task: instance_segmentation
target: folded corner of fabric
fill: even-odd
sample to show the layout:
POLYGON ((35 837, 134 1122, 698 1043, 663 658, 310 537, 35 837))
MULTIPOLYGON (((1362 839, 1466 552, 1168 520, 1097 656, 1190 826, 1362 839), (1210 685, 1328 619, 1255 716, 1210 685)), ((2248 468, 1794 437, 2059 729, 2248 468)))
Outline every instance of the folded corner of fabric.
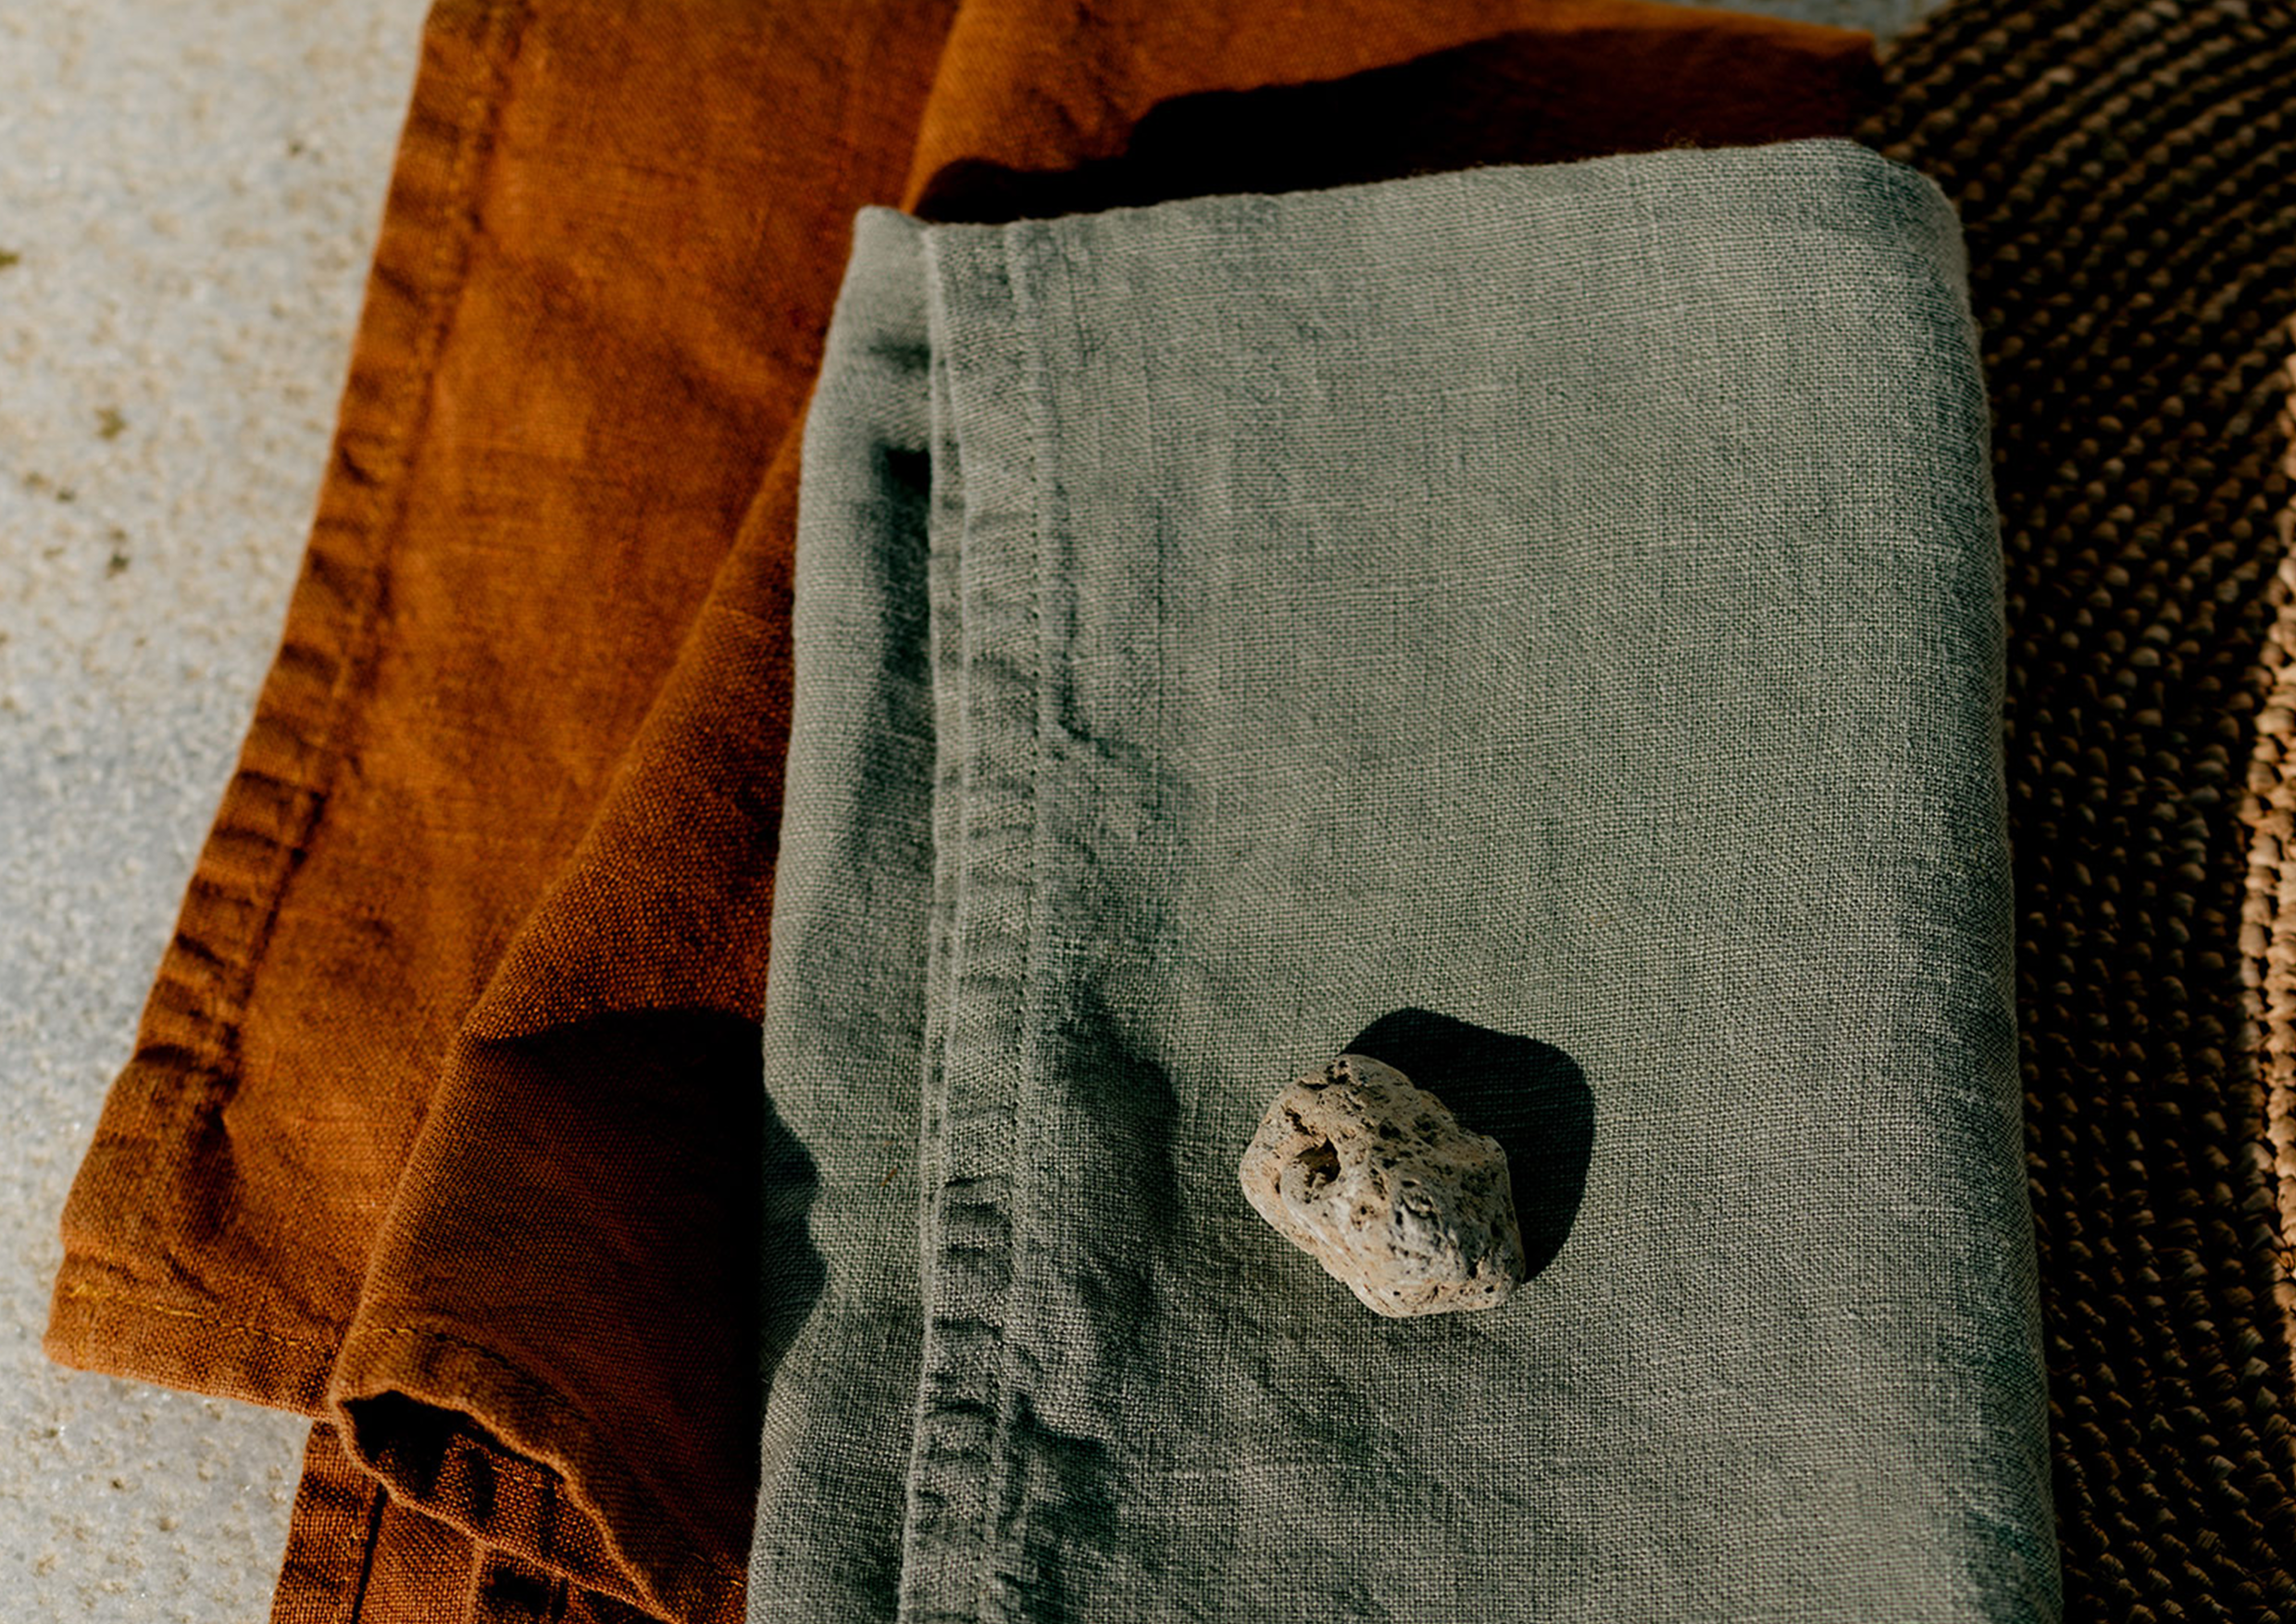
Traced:
POLYGON ((327 1414, 347 1457, 399 1502, 467 1535, 499 1572, 526 1570, 668 1624, 739 1624, 744 1613, 742 1553, 710 1549, 705 1533, 689 1527, 680 1506, 631 1467, 579 1405, 526 1359, 473 1342, 460 1327, 440 1324, 356 1325, 347 1338, 329 1392, 327 1414))

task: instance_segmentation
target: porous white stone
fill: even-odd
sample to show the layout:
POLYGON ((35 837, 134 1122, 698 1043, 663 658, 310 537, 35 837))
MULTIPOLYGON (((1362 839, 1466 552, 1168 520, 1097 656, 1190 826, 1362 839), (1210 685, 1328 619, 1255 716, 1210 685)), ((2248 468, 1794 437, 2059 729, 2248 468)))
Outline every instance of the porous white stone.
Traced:
POLYGON ((1245 1196, 1259 1215, 1381 1316, 1403 1317, 1493 1307, 1505 1302, 1524 1275, 1525 1259, 1505 1154, 1495 1140, 1467 1131, 1445 1105, 1389 1065, 1362 1056, 1343 1054, 1321 1072, 1296 1079, 1272 1103, 1242 1158, 1239 1175, 1245 1196))

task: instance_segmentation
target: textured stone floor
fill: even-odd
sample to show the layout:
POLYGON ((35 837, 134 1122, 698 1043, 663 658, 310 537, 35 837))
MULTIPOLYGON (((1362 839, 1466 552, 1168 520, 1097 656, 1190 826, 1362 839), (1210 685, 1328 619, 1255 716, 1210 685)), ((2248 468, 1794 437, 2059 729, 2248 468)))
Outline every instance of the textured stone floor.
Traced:
POLYGON ((421 0, 79 0, 0 7, 0 1619, 258 1624, 278 1567, 305 1423, 287 1417, 56 1368, 37 1348, 58 1248, 56 1221, 109 1077, 126 1058, 139 1006, 274 643, 310 513, 416 51, 421 0))
MULTIPOLYGON (((58 1246, 56 1219, 110 1077, 126 1057, 138 1008, 276 636, 315 493, 415 54, 422 0, 63 0, 0 8, 0 1619, 253 1624, 264 1618, 284 1534, 304 1423, 292 1418, 57 1369, 37 1349, 58 1246)), ((1893 32, 1924 8, 1921 0, 1783 0, 1755 7, 1893 32)))

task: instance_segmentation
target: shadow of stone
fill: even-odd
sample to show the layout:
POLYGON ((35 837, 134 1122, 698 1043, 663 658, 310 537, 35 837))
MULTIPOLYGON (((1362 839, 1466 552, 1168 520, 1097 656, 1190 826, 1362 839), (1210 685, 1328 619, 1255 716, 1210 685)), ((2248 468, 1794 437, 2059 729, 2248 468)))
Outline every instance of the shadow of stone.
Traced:
POLYGON ((1595 1131, 1594 1099, 1578 1064, 1558 1047, 1408 1006, 1380 1017, 1356 1035, 1343 1049, 1390 1065, 1443 1102, 1467 1129, 1496 1140, 1506 1155, 1524 1246, 1528 1277, 1534 1278, 1553 1261, 1567 1240, 1581 1205, 1595 1131))
POLYGON ((759 1306, 758 1342, 759 1373, 768 1386, 792 1343, 812 1312, 826 1282, 826 1264, 810 1235, 809 1218, 818 1183, 818 1174, 808 1152, 781 1121, 769 1102, 764 1102, 761 1138, 763 1151, 759 1224, 762 1295, 759 1306))

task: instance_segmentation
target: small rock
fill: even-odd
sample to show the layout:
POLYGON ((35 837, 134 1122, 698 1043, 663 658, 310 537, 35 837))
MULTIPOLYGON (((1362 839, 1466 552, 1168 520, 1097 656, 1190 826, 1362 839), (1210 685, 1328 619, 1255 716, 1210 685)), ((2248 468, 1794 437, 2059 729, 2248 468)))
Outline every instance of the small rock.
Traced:
POLYGON ((1261 1217, 1380 1315, 1401 1317, 1492 1307, 1505 1302, 1525 1273, 1525 1260, 1505 1155, 1495 1140, 1466 1131, 1444 1105, 1391 1067, 1362 1056, 1343 1055, 1320 1072, 1297 1079, 1276 1098, 1245 1152, 1239 1172, 1244 1195, 1261 1217))

